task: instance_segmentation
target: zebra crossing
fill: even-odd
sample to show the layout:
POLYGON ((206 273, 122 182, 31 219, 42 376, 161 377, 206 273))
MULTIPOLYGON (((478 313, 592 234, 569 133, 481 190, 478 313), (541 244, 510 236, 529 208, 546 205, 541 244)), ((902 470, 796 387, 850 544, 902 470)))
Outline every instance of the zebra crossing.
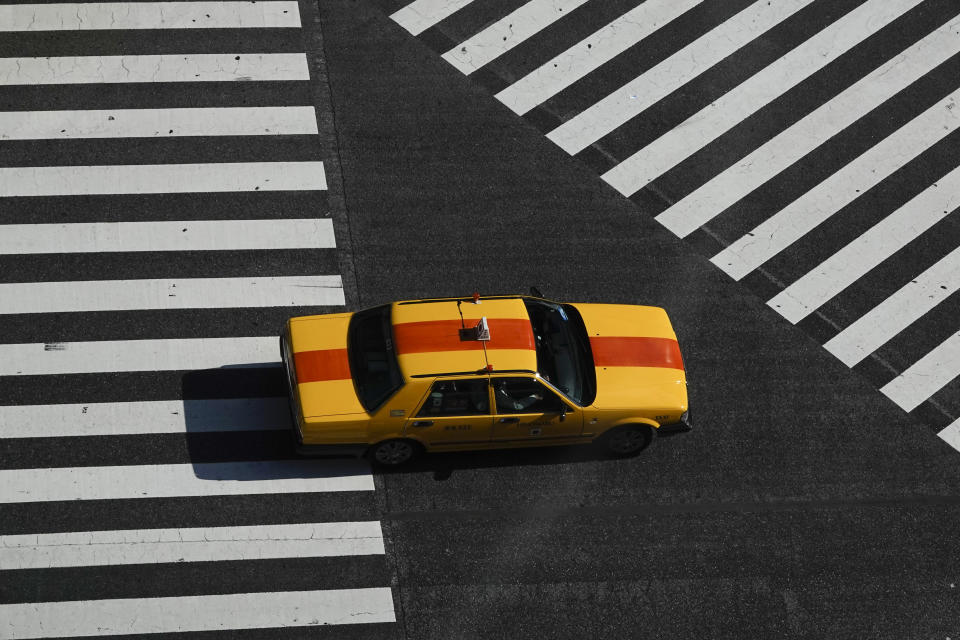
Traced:
POLYGON ((276 335, 288 316, 342 310, 347 302, 337 257, 338 180, 333 135, 317 125, 329 99, 314 80, 322 69, 301 23, 316 20, 316 5, 285 0, 217 1, 26 3, 0 4, 0 639, 269 629, 272 638, 304 633, 359 633, 367 637, 396 637, 393 598, 370 468, 360 460, 298 459, 294 454, 276 335))
POLYGON ((433 48, 453 67, 490 90, 499 102, 537 127, 562 150, 595 168, 605 183, 644 207, 668 230, 686 240, 732 278, 755 290, 783 318, 807 331, 841 361, 873 382, 892 402, 934 427, 942 438, 960 451, 960 296, 960 216, 959 149, 960 7, 952 0, 624 0, 599 1, 483 0, 377 0, 378 5, 401 27, 433 48))

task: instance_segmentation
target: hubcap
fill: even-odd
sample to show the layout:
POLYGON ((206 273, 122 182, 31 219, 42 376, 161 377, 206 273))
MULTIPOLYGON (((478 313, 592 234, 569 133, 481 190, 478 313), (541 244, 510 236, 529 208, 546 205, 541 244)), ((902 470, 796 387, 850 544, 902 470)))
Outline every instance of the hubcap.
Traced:
POLYGON ((611 435, 609 446, 611 450, 620 453, 628 453, 638 450, 643 444, 645 439, 641 431, 631 429, 617 432, 611 435))
POLYGON ((413 452, 411 446, 404 442, 397 441, 385 443, 381 445, 376 449, 375 456, 376 460, 382 464, 395 465, 404 462, 411 457, 413 452))

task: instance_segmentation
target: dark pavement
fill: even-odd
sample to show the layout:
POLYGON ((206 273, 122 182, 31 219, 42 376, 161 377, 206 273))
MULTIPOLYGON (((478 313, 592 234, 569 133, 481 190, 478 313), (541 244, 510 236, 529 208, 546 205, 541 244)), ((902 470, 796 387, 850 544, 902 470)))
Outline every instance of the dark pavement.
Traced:
POLYGON ((578 449, 436 455, 407 472, 380 475, 376 492, 392 567, 397 615, 407 638, 711 637, 936 638, 960 636, 960 562, 954 535, 960 521, 960 456, 800 331, 653 221, 642 205, 627 200, 435 55, 367 1, 320 0, 321 20, 350 230, 337 241, 349 248, 359 307, 414 297, 526 291, 533 283, 554 299, 652 304, 668 308, 684 352, 696 430, 659 440, 637 458, 610 462, 578 449))

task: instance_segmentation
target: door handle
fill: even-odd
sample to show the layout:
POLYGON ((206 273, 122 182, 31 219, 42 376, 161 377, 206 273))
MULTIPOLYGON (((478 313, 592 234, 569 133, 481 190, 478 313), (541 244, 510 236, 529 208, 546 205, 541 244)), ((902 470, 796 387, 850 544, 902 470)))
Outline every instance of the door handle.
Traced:
POLYGON ((435 422, 431 420, 424 420, 422 421, 414 421, 412 424, 413 427, 423 427, 432 426, 435 422))
POLYGON ((504 418, 500 418, 499 421, 501 423, 519 423, 520 419, 517 417, 506 417, 504 418))

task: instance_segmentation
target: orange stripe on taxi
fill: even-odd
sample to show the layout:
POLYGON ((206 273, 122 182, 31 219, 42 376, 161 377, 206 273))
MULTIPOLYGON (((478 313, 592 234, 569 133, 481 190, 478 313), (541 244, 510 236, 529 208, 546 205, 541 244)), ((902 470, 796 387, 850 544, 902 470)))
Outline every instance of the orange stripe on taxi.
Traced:
POLYGON ((294 361, 298 384, 321 381, 347 379, 351 379, 351 375, 348 357, 346 349, 330 349, 328 350, 314 350, 294 353, 294 361))
POLYGON ((678 342, 667 338, 641 337, 591 337, 590 342, 593 353, 595 366, 655 367, 670 368, 683 370, 684 368, 678 342))
MULTIPOLYGON (((472 350, 482 350, 484 343, 488 349, 535 349, 534 337, 529 319, 487 318, 491 339, 486 343, 474 340, 461 340, 459 332, 462 326, 460 320, 426 321, 394 324, 394 336, 397 353, 401 355, 415 353, 472 350)), ((465 323, 469 328, 475 325, 476 321, 469 321, 465 323)))

